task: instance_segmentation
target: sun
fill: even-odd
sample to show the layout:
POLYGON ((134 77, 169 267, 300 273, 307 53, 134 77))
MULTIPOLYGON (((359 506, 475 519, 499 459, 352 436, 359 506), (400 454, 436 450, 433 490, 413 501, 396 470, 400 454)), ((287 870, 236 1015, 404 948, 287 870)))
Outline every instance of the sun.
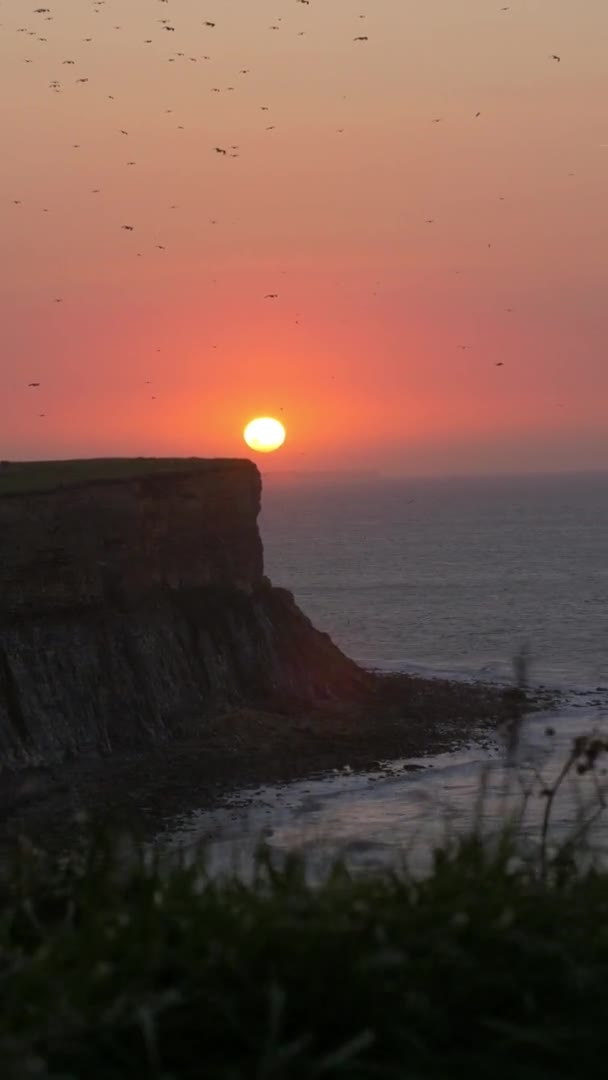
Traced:
POLYGON ((265 453, 275 451, 283 445, 286 437, 286 432, 282 422, 270 417, 258 417, 249 422, 244 430, 243 435, 245 442, 252 450, 265 453))

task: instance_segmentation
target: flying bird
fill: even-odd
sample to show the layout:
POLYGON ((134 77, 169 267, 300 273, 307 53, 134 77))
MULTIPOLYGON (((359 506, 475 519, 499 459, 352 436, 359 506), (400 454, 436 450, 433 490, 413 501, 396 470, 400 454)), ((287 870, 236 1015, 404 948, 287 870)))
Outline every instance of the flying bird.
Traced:
POLYGON ((26 385, 31 388, 36 388, 40 386, 41 385, 40 382, 31 382, 26 385))
POLYGON ((369 40, 368 36, 362 35, 360 36, 356 36, 353 40, 356 42, 364 42, 369 40))
POLYGON ((278 298, 278 294, 274 293, 268 293, 270 294, 266 294, 264 298, 267 299, 274 299, 278 298))
POLYGON ((224 149, 220 147, 214 147, 215 152, 222 155, 226 155, 227 151, 224 149))
POLYGON ((122 224, 121 229, 128 231, 133 231, 134 227, 130 225, 123 225, 122 224))
POLYGON ((561 62, 561 58, 559 55, 555 54, 550 54, 550 58, 558 62, 561 62))

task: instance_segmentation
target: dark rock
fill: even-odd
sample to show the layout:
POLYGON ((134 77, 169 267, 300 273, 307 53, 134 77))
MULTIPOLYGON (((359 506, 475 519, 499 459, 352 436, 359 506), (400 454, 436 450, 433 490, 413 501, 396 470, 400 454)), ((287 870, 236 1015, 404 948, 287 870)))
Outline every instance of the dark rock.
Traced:
POLYGON ((206 719, 234 705, 271 705, 280 712, 294 704, 346 697, 368 678, 302 615, 290 593, 273 587, 263 573, 263 552, 257 524, 261 493, 261 476, 250 461, 190 463, 184 470, 78 484, 52 490, 0 496, 0 769, 32 768, 80 757, 148 746, 185 733, 204 732, 206 719))

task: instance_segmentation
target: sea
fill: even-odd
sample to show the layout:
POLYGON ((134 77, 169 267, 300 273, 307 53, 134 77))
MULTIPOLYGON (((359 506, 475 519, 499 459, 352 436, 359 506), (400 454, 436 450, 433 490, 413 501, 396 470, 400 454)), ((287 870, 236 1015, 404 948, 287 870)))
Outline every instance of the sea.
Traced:
MULTIPOLYGON (((522 837, 533 845, 545 803, 539 791, 555 777, 576 736, 594 731, 608 734, 608 473, 579 474, 405 479, 376 476, 265 476, 260 526, 264 545, 266 572, 274 584, 288 587, 305 613, 351 657, 370 669, 512 684, 515 656, 525 654, 529 685, 560 690, 560 704, 549 714, 533 715, 523 726, 517 762, 506 761, 503 748, 473 745, 451 753, 391 764, 376 773, 354 774, 348 769, 309 781, 239 792, 224 808, 195 812, 172 824, 164 839, 169 847, 193 845, 205 837, 212 866, 244 874, 261 836, 272 850, 300 850, 319 868, 339 854, 359 869, 377 868, 407 857, 408 864, 423 871, 434 848, 470 826, 480 813, 489 834, 526 808, 520 823, 522 837)), ((574 775, 562 787, 551 818, 556 843, 596 808, 597 796, 587 778, 574 775)), ((591 832, 598 849, 608 848, 608 824, 601 814, 591 832)))

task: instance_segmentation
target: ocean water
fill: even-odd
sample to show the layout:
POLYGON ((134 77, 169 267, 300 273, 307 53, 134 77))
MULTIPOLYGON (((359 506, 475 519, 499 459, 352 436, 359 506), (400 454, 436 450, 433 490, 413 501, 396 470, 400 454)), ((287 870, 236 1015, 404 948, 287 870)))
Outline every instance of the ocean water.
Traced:
MULTIPOLYGON (((574 737, 595 729, 608 735, 608 474, 485 479, 377 480, 338 483, 298 482, 269 477, 265 480, 261 524, 267 572, 275 584, 290 587, 302 609, 354 659, 372 668, 509 682, 513 677, 512 658, 526 645, 530 655, 530 683, 558 688, 564 693, 557 711, 525 721, 517 764, 506 763, 501 746, 487 750, 476 745, 448 754, 392 764, 378 772, 354 775, 348 770, 298 783, 241 792, 220 809, 195 812, 171 824, 161 842, 170 848, 207 839, 212 870, 248 873, 260 835, 275 851, 302 850, 316 867, 342 853, 353 867, 376 868, 401 860, 406 852, 410 867, 423 873, 435 843, 473 823, 482 779, 487 789, 482 814, 487 832, 496 831, 521 805, 523 784, 531 792, 521 837, 534 843, 544 806, 537 775, 547 784, 556 776, 574 737)), ((556 801, 553 820, 556 842, 571 830, 587 799, 596 797, 587 780, 573 776, 556 801)), ((592 838, 598 849, 608 854, 608 820, 600 818, 592 838)))
POLYGON ((348 484, 289 483, 273 476, 265 478, 261 522, 267 572, 274 583, 290 587, 303 610, 353 658, 371 667, 510 678, 512 657, 528 642, 533 681, 568 687, 608 686, 608 474, 587 475, 368 481, 348 484))

